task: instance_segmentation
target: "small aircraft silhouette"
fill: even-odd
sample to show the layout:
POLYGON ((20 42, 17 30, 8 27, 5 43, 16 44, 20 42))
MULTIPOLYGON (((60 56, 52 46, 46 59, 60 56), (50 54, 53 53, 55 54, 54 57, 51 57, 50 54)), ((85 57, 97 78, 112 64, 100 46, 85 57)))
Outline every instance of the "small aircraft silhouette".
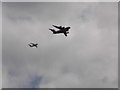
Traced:
POLYGON ((52 34, 56 34, 63 33, 66 37, 69 32, 70 27, 64 27, 60 26, 52 25, 54 27, 60 30, 56 31, 53 29, 49 28, 49 30, 50 30, 54 33, 52 34))
POLYGON ((29 43, 31 44, 27 44, 31 47, 37 47, 35 48, 39 47, 37 45, 39 44, 35 43, 29 43))

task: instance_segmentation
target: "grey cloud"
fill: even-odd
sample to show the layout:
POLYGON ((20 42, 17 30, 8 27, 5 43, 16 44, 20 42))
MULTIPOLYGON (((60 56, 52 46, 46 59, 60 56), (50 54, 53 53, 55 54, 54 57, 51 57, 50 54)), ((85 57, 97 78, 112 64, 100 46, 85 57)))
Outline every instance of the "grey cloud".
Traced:
MULTIPOLYGON (((107 8, 105 13, 103 12, 100 16, 96 16, 101 10, 101 4, 97 3, 18 3, 3 3, 6 5, 3 7, 4 13, 3 20, 3 30, 4 28, 3 35, 3 72, 3 87, 24 87, 28 85, 31 81, 31 77, 37 76, 41 76, 42 80, 40 83, 39 87, 78 87, 82 88, 86 87, 90 88, 99 87, 117 87, 117 84, 113 84, 117 81, 117 32, 116 25, 107 24, 106 27, 100 25, 102 20, 104 21, 102 14, 107 16, 114 20, 114 18, 117 19, 117 17, 113 15, 107 15, 107 8), (47 29, 53 24, 59 24, 67 26, 71 26, 70 33, 67 38, 62 35, 54 35, 47 29), (38 49, 29 48, 27 45, 31 41, 39 43, 38 49), (79 19, 80 14, 87 18, 85 22, 81 20, 81 16, 79 19), (12 18, 17 20, 17 23, 13 22, 15 21, 11 19, 7 16, 12 16, 12 18), (29 21, 27 16, 31 17, 33 21, 29 21), (108 28, 113 27, 109 32, 108 28), (15 6, 16 8, 11 7, 15 6)), ((115 9, 113 4, 112 6, 107 3, 109 5, 103 4, 102 3, 102 7, 105 8, 109 6, 112 9, 116 11, 116 7, 115 9)))
POLYGON ((109 31, 110 30, 113 28, 117 29, 118 27, 118 23, 117 25, 118 21, 118 18, 117 20, 118 14, 118 5, 117 4, 119 3, 114 3, 116 2, 112 3, 108 3, 110 4, 106 3, 100 3, 101 7, 97 7, 98 10, 96 11, 96 15, 98 18, 98 26, 102 28, 102 27, 104 28, 107 27, 105 28, 109 27, 109 31), (106 8, 103 7, 106 6, 106 8), (109 14, 109 18, 108 16, 109 14), (104 23, 103 21, 104 19, 104 23), (104 12, 105 11, 107 12, 104 12))
POLYGON ((61 21, 61 19, 65 16, 66 18, 67 8, 68 10, 67 4, 69 3, 60 3, 62 4, 56 3, 49 3, 41 2, 39 5, 37 2, 33 2, 32 5, 30 2, 26 3, 22 2, 19 3, 13 2, 14 3, 10 2, 12 3, 7 4, 9 3, 3 3, 3 4, 5 15, 9 15, 9 17, 11 17, 15 19, 17 16, 20 20, 20 16, 22 20, 22 17, 26 17, 26 19, 28 15, 29 16, 28 18, 30 17, 38 20, 44 22, 56 20, 57 21, 61 21), (6 9, 7 7, 7 11, 6 9), (56 7, 58 8, 55 8, 56 7))

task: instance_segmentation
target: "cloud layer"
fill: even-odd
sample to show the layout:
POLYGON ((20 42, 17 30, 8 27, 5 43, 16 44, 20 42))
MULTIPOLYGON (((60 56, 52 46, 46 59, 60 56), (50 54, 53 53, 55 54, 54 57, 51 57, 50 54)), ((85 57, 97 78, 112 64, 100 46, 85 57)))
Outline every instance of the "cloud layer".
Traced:
POLYGON ((16 88, 25 87, 30 87, 32 83, 35 87, 48 87, 57 88, 66 87, 71 88, 69 87, 84 88, 104 88, 117 87, 118 73, 117 65, 118 59, 118 42, 117 44, 118 36, 118 29, 117 22, 118 18, 117 9, 117 3, 66 3, 68 2, 60 3, 44 3, 40 2, 35 3, 35 2, 30 3, 26 2, 22 3, 13 3, 7 2, 3 4, 3 87, 18 87, 16 88), (63 35, 53 35, 47 28, 52 28, 52 24, 67 26, 72 27, 69 34, 67 38, 63 35), (38 49, 31 48, 26 45, 31 42, 39 43, 38 49), (36 80, 37 77, 39 81, 36 80))

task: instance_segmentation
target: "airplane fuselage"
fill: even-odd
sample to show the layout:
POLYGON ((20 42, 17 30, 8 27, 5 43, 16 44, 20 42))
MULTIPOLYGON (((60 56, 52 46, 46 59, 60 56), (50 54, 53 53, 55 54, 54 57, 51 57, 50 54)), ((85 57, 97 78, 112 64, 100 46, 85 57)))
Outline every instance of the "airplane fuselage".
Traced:
POLYGON ((37 45, 39 44, 35 44, 31 43, 32 44, 27 44, 31 47, 37 47, 35 48, 39 47, 37 45))
POLYGON ((61 29, 55 32, 58 33, 64 33, 68 32, 68 29, 64 28, 66 29, 61 29))
POLYGON ((48 29, 50 30, 54 33, 52 34, 56 34, 63 33, 66 37, 69 32, 70 27, 65 27, 67 28, 60 26, 58 26, 52 25, 56 28, 60 30, 57 30, 57 31, 53 29, 48 29))

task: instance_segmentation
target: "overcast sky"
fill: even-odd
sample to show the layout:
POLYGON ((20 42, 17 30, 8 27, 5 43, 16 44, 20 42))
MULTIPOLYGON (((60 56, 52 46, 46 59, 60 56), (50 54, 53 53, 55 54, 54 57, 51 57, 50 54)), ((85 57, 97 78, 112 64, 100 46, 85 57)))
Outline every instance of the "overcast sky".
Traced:
POLYGON ((3 2, 119 2, 119 0, 0 0, 3 2))
POLYGON ((0 88, 2 88, 2 5, 0 1, 0 26, 1 24, 0 32, 1 36, 0 34, 0 88))
POLYGON ((45 3, 41 2, 10 2, 4 2, 2 7, 3 13, 3 38, 2 36, 3 44, 2 48, 3 50, 2 54, 3 56, 3 87, 12 88, 23 88, 25 87, 30 88, 35 87, 39 88, 43 87, 62 88, 60 87, 75 88, 106 88, 117 87, 118 77, 118 23, 117 25, 118 18, 118 14, 117 10, 118 8, 117 3, 73 3, 69 3, 65 2, 61 3, 55 3, 49 2, 45 3), (52 28, 52 24, 66 26, 71 26, 70 32, 67 37, 61 34, 57 35, 53 35, 49 28, 52 28), (30 48, 27 44, 31 42, 38 43, 38 48, 30 48))

